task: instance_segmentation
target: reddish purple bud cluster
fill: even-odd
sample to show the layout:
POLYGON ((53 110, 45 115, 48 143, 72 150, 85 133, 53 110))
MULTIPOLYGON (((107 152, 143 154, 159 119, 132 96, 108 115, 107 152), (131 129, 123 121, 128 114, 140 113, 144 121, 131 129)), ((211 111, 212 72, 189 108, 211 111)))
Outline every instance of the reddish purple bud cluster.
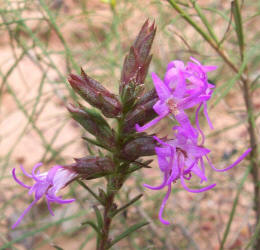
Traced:
POLYGON ((155 119, 142 126, 136 123, 136 131, 142 132, 149 128, 165 117, 168 116, 175 119, 180 124, 173 127, 173 139, 163 140, 155 136, 154 137, 161 146, 155 148, 160 169, 164 176, 162 184, 156 187, 153 187, 145 184, 144 186, 154 190, 158 190, 167 186, 168 190, 163 200, 159 213, 159 218, 162 223, 167 224, 170 223, 162 218, 163 211, 170 194, 172 186, 179 178, 182 185, 187 191, 195 193, 206 191, 214 187, 217 184, 212 184, 206 187, 196 190, 191 189, 186 185, 186 181, 191 179, 193 173, 200 179, 200 183, 207 181, 205 173, 205 169, 204 158, 215 171, 221 172, 229 170, 245 158, 251 150, 250 148, 245 152, 232 164, 227 168, 219 170, 214 167, 208 156, 210 150, 204 147, 204 135, 199 125, 199 111, 203 105, 204 113, 210 127, 213 128, 208 115, 207 108, 207 102, 211 97, 214 86, 208 82, 207 76, 207 72, 215 70, 216 66, 205 66, 193 58, 190 59, 193 60, 186 65, 181 61, 173 61, 169 64, 163 81, 154 73, 152 73, 153 82, 159 99, 154 105, 153 108, 158 115, 155 119), (196 113, 196 128, 192 126, 188 116, 184 110, 197 106, 196 113), (197 142, 201 134, 202 142, 197 142))

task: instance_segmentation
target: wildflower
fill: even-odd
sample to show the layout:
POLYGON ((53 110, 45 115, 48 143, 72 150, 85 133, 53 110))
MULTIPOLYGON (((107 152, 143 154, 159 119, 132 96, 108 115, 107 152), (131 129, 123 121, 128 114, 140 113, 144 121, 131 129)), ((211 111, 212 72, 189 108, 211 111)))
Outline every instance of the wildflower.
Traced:
MULTIPOLYGON (((199 134, 192 126, 187 115, 183 110, 193 107, 198 104, 197 115, 202 105, 204 105, 204 113, 211 127, 211 124, 207 112, 206 101, 210 99, 214 85, 207 82, 207 72, 215 69, 215 66, 202 66, 199 62, 192 58, 195 63, 189 62, 186 67, 182 61, 173 61, 169 64, 163 81, 154 73, 152 73, 152 77, 157 94, 159 99, 153 107, 154 111, 158 114, 158 117, 141 127, 136 123, 136 129, 138 132, 142 132, 152 126, 165 117, 169 115, 175 118, 179 123, 179 124, 187 129, 194 138, 199 134)), ((204 136, 199 127, 198 128, 199 132, 204 136)), ((196 115, 196 119, 198 122, 198 118, 196 115)))
POLYGON ((146 184, 144 186, 153 190, 158 190, 163 188, 167 185, 168 190, 163 200, 159 213, 159 217, 160 221, 164 224, 169 224, 169 222, 163 219, 162 216, 163 211, 168 198, 171 191, 171 184, 175 182, 179 179, 184 189, 190 192, 195 193, 203 192, 215 187, 215 183, 197 190, 191 189, 186 185, 186 180, 190 180, 193 173, 200 178, 200 183, 207 181, 205 174, 204 157, 206 158, 209 164, 215 171, 222 172, 226 171, 234 167, 248 155, 251 150, 250 148, 245 152, 232 164, 226 168, 220 170, 215 168, 212 163, 208 155, 210 152, 210 150, 198 145, 194 140, 194 138, 190 138, 189 133, 185 128, 178 126, 173 128, 175 132, 175 138, 165 142, 154 135, 154 138, 163 146, 159 147, 156 147, 155 150, 158 158, 158 162, 160 169, 163 173, 164 176, 162 184, 156 187, 151 186, 146 184))
POLYGON ((27 173, 24 168, 20 166, 22 171, 27 177, 32 178, 35 182, 35 184, 31 186, 28 186, 18 179, 15 173, 15 168, 13 168, 12 173, 13 177, 18 184, 27 189, 29 189, 29 195, 34 194, 35 198, 33 202, 27 207, 12 227, 12 229, 18 226, 22 219, 27 214, 34 204, 35 204, 44 196, 45 196, 49 212, 53 215, 54 214, 51 208, 50 203, 59 203, 61 204, 70 203, 76 200, 74 199, 70 199, 64 200, 59 196, 56 195, 57 192, 68 184, 72 181, 77 177, 77 173, 57 165, 53 167, 47 172, 40 173, 39 171, 35 172, 43 163, 39 163, 34 166, 31 174, 27 173))

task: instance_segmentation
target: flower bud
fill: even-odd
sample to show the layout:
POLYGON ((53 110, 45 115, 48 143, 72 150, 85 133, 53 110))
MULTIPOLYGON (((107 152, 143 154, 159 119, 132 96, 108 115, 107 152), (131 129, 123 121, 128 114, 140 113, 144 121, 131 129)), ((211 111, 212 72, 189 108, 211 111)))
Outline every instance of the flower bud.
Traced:
POLYGON ((152 91, 147 92, 144 96, 139 99, 136 106, 133 111, 128 113, 125 119, 125 126, 123 130, 125 133, 136 130, 135 129, 135 124, 139 124, 142 125, 150 121, 157 116, 153 108, 154 104, 158 101, 158 98, 154 90, 150 90, 152 91))
POLYGON ((71 114, 72 118, 76 121, 85 129, 90 133, 95 136, 100 143, 108 147, 112 147, 115 145, 114 132, 106 121, 99 113, 92 109, 88 109, 81 106, 80 108, 75 106, 71 104, 70 103, 67 107, 68 110, 71 114))
POLYGON ((122 157, 128 160, 135 160, 140 157, 144 156, 148 156, 155 155, 155 148, 157 144, 156 140, 153 137, 149 136, 145 136, 141 137, 138 137, 126 144, 121 152, 122 157))
POLYGON ((114 169, 114 165, 113 161, 109 158, 107 157, 87 156, 88 157, 79 158, 75 158, 75 163, 65 166, 64 167, 78 174, 81 178, 88 179, 92 179, 102 177, 107 175, 113 173, 114 169))
POLYGON ((153 88, 153 89, 147 92, 141 97, 139 99, 137 102, 137 105, 141 105, 146 103, 156 98, 158 98, 155 88, 153 88))
POLYGON ((137 86, 143 84, 146 77, 151 60, 152 56, 149 55, 153 40, 155 35, 156 29, 153 23, 150 27, 147 19, 137 37, 133 45, 130 49, 129 54, 125 58, 121 75, 120 95, 122 94, 124 89, 128 84, 132 83, 137 86))
POLYGON ((121 110, 121 105, 119 101, 115 95, 111 93, 98 82, 90 77, 81 69, 81 76, 73 74, 70 74, 70 76, 68 80, 74 90, 85 100, 93 106, 101 110, 103 114, 107 117, 111 118, 116 117, 120 114, 121 110))

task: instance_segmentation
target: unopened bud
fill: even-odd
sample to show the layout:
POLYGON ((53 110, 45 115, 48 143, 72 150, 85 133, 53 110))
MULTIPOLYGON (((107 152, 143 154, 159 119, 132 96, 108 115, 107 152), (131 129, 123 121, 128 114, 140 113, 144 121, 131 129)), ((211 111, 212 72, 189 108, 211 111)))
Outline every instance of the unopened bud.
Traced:
POLYGON ((155 148, 157 144, 156 140, 153 137, 149 136, 145 136, 143 137, 139 137, 126 144, 123 149, 121 153, 122 157, 128 160, 135 160, 140 157, 145 156, 150 156, 155 154, 155 148))
POLYGON ((65 166, 65 167, 78 174, 81 178, 88 179, 92 179, 102 177, 110 174, 113 173, 114 169, 114 164, 112 160, 110 158, 106 157, 89 156, 87 157, 75 159, 75 163, 65 166))
POLYGON ((72 118, 76 121, 85 129, 90 133, 95 136, 100 143, 104 145, 109 147, 113 147, 115 144, 114 133, 111 129, 109 125, 106 121, 99 113, 92 109, 82 108, 76 107, 72 104, 68 104, 67 107, 68 110, 71 114, 72 118))
POLYGON ((71 74, 68 80, 74 90, 84 99, 93 106, 101 110, 103 114, 107 117, 111 118, 116 117, 120 114, 121 110, 121 105, 119 101, 115 95, 111 93, 105 88, 97 81, 88 76, 82 69, 81 71, 81 76, 75 75, 76 74, 71 74))
POLYGON ((146 103, 157 98, 158 100, 158 96, 154 87, 153 89, 152 89, 144 94, 144 95, 139 98, 139 100, 138 100, 136 105, 141 105, 146 103))
POLYGON ((147 19, 137 37, 135 41, 133 46, 131 46, 129 53, 125 58, 121 75, 120 94, 122 94, 124 89, 126 85, 132 83, 136 85, 142 85, 146 77, 151 60, 152 56, 149 55, 153 40, 155 35, 156 29, 153 23, 150 27, 147 19))
POLYGON ((155 112, 153 108, 154 104, 157 102, 158 98, 156 97, 152 99, 152 95, 148 95, 153 93, 150 93, 144 97, 144 99, 140 100, 139 105, 136 106, 134 110, 127 115, 125 119, 125 125, 123 130, 125 133, 136 130, 135 129, 135 124, 139 124, 142 125, 150 121, 155 118, 157 114, 155 112), (146 101, 148 102, 143 102, 146 101))

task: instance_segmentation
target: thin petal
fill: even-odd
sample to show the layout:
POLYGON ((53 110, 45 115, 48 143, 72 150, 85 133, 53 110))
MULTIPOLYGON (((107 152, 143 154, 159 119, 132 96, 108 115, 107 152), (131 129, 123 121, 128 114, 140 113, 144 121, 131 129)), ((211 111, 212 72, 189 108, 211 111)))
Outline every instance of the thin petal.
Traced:
POLYGON ((152 77, 157 94, 160 100, 165 101, 169 98, 171 94, 170 91, 163 81, 154 73, 152 73, 152 77))
POLYGON ((203 132, 200 127, 199 122, 199 112, 202 105, 202 102, 198 107, 196 111, 195 119, 196 123, 197 129, 199 132, 201 136, 202 140, 201 145, 203 145, 205 141, 205 136, 203 132))
POLYGON ((195 93, 193 98, 192 96, 191 96, 183 99, 179 104, 178 102, 178 107, 182 109, 188 109, 193 107, 200 103, 205 102, 210 99, 211 96, 209 95, 203 95, 197 96, 195 93))
POLYGON ((164 173, 164 178, 162 184, 161 184, 158 186, 151 186, 147 184, 143 184, 143 186, 152 190, 159 190, 165 187, 166 185, 167 179, 167 175, 168 174, 164 173))
POLYGON ((177 98, 181 98, 185 95, 186 91, 186 82, 184 76, 182 72, 178 72, 177 84, 175 89, 173 93, 173 96, 177 98))
POLYGON ((191 170, 194 174, 195 174, 201 179, 200 183, 204 182, 202 181, 207 181, 207 179, 205 175, 199 168, 197 164, 195 164, 191 170))
POLYGON ((189 144, 185 145, 185 150, 186 152, 194 157, 201 157, 211 152, 210 151, 210 150, 206 148, 202 147, 192 144, 189 144))
POLYGON ((207 65, 202 65, 199 61, 192 57, 189 58, 198 65, 201 66, 204 72, 208 72, 216 70, 218 67, 216 66, 211 65, 205 66, 207 65))
POLYGON ((217 184, 212 184, 206 187, 199 189, 196 190, 188 188, 183 177, 183 176, 180 177, 181 183, 184 189, 190 192, 194 193, 198 193, 206 191, 215 187, 216 185, 217 184))
POLYGON ((60 198, 56 197, 55 197, 54 201, 61 204, 65 204, 70 203, 75 201, 77 199, 68 199, 64 200, 60 198))
POLYGON ((53 179, 58 169, 62 168, 61 166, 57 165, 55 166, 54 166, 48 171, 47 178, 46 177, 47 182, 52 184, 53 186, 53 179))
POLYGON ((12 225, 12 229, 13 229, 19 225, 24 216, 28 213, 31 208, 38 200, 34 200, 24 211, 13 226, 12 225))
POLYGON ((234 163, 227 167, 223 169, 219 169, 215 168, 208 156, 206 154, 207 161, 208 159, 209 164, 215 171, 220 172, 224 172, 232 168, 238 164, 250 153, 252 149, 250 148, 244 152, 234 163))
POLYGON ((208 115, 207 108, 207 104, 208 103, 204 102, 204 107, 203 105, 204 109, 203 107, 204 114, 206 118, 210 128, 213 129, 214 129, 212 124, 208 115))
POLYGON ((24 174, 25 175, 30 178, 33 178, 32 175, 27 173, 25 169, 24 169, 22 165, 20 165, 20 167, 22 171, 24 174))
POLYGON ((166 155, 158 155, 157 153, 157 158, 160 169, 162 172, 167 172, 167 171, 169 168, 169 163, 166 158, 168 155, 169 157, 169 154, 165 156, 166 155))
POLYGON ((52 209, 51 208, 50 203, 51 203, 47 196, 46 195, 46 200, 48 209, 51 215, 54 216, 54 213, 52 209))
POLYGON ((169 178, 168 179, 167 183, 168 185, 172 182, 179 178, 180 173, 179 169, 178 162, 176 159, 176 158, 175 154, 171 159, 171 174, 169 178))
POLYGON ((37 163, 34 167, 32 171, 32 176, 34 180, 38 182, 39 181, 40 181, 42 180, 38 178, 35 173, 36 169, 40 167, 42 164, 43 163, 37 163))
POLYGON ((20 181, 16 176, 15 172, 15 168, 13 168, 12 173, 14 179, 17 183, 26 188, 29 189, 32 187, 30 186, 29 186, 20 181))
POLYGON ((135 126, 136 131, 138 132, 142 132, 151 127, 157 123, 166 116, 166 115, 164 116, 159 116, 153 120, 143 126, 141 126, 137 124, 135 126))
POLYGON ((183 112, 181 112, 177 115, 175 117, 176 119, 183 128, 183 130, 184 128, 186 132, 187 131, 186 135, 192 138, 194 139, 192 140, 197 140, 198 135, 197 131, 193 128, 188 117, 185 112, 181 111, 183 112))
POLYGON ((170 223, 162 218, 163 211, 167 201, 171 192, 171 183, 170 185, 169 183, 167 192, 162 202, 159 212, 159 219, 163 224, 167 225, 171 224, 170 223))

